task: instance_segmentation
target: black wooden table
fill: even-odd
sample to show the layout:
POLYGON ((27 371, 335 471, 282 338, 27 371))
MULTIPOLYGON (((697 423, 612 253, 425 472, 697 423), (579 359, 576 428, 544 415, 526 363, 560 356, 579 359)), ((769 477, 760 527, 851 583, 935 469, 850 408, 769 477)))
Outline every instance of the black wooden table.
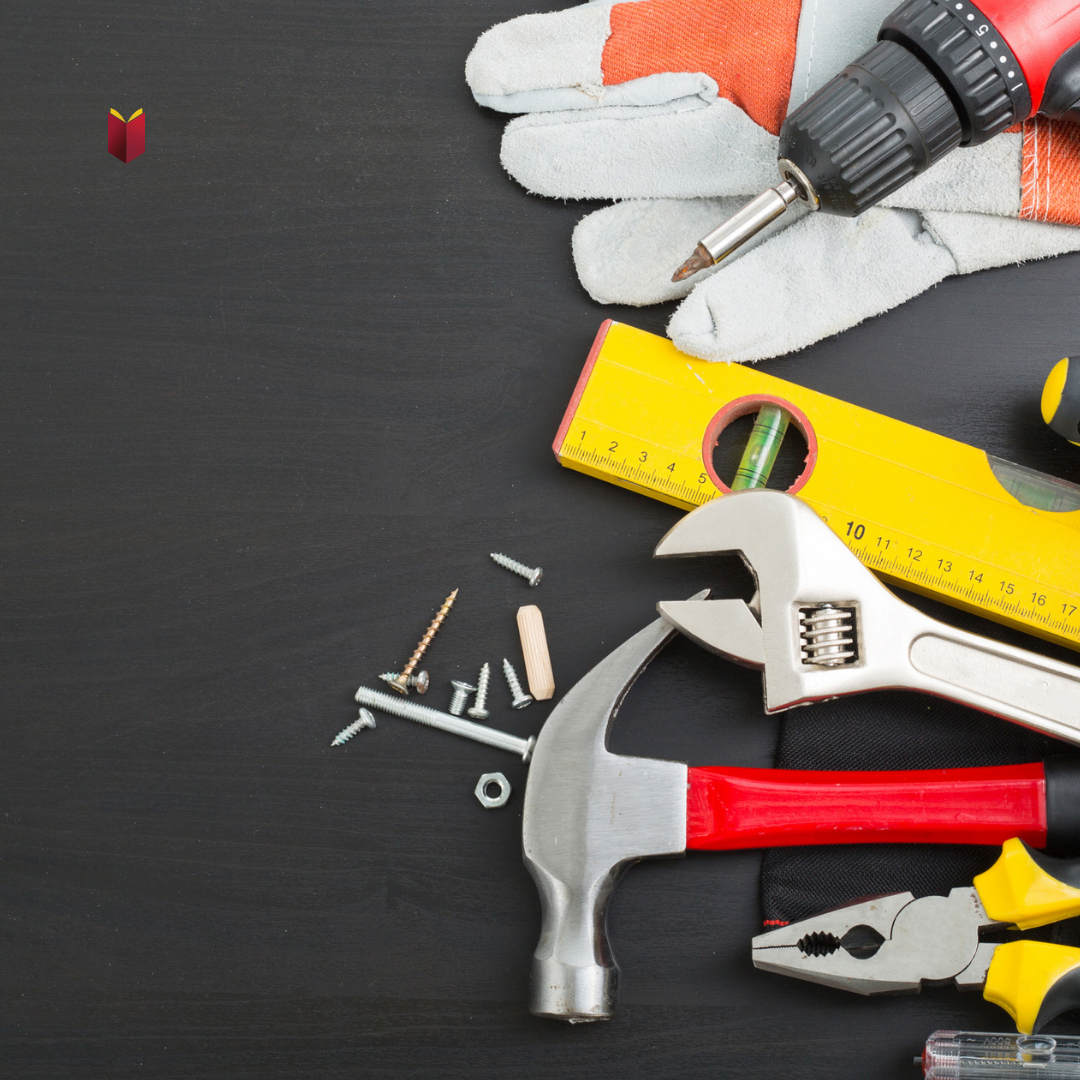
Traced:
MULTIPOLYGON (((526 9, 508 0, 467 3, 18 1, 0 10, 3 185, 1 702, 3 1074, 18 1078, 209 1077, 916 1077, 909 1061, 933 1027, 1007 1028, 1004 1013, 952 990, 873 1002, 754 971, 747 944, 759 925, 756 852, 646 864, 627 875, 611 907, 611 939, 623 972, 620 1015, 609 1024, 572 1027, 529 1017, 525 982, 538 928, 538 898, 520 860, 520 806, 527 770, 508 755, 387 717, 340 749, 329 741, 355 714, 354 687, 404 660, 443 596, 460 586, 459 601, 431 652, 432 704, 446 705, 448 681, 516 652, 515 607, 542 603, 561 691, 652 616, 654 601, 698 588, 692 565, 652 563, 651 551, 678 511, 557 466, 550 444, 598 324, 609 315, 661 334, 671 309, 604 309, 589 301, 573 274, 568 237, 583 208, 526 197, 497 164, 503 118, 475 107, 462 78, 463 59, 480 31, 526 9), (127 166, 106 154, 106 114, 147 112, 147 152, 127 166), (516 789, 506 809, 488 813, 472 797, 478 775, 502 768, 516 789), (487 560, 498 549, 546 570, 536 593, 487 560)), ((893 313, 762 369, 1080 482, 1080 455, 1039 423, 1037 397, 1051 363, 1080 348, 1080 257, 952 279, 893 313)), ((705 764, 771 765, 779 721, 762 717, 759 678, 680 642, 655 663, 620 716, 616 746, 705 764)), ((549 704, 511 713, 494 683, 492 723, 522 735, 538 731, 549 704)))

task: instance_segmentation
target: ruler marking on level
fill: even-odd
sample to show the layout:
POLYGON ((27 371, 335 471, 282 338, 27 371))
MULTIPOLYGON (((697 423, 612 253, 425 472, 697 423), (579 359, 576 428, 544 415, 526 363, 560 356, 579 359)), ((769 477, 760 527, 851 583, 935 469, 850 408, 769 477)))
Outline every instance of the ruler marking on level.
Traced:
POLYGON ((1071 534, 1058 525, 1080 526, 1080 515, 1052 515, 1036 510, 1017 512, 1017 503, 996 481, 984 452, 737 365, 701 365, 675 352, 669 342, 612 322, 597 341, 588 374, 556 449, 562 464, 689 510, 722 496, 710 477, 702 446, 707 426, 720 408, 739 397, 780 396, 804 412, 819 441, 817 466, 802 494, 858 559, 894 584, 915 590, 1075 647, 1080 647, 1080 573, 1070 570, 1071 534), (915 529, 945 537, 947 544, 913 535, 915 529), (896 490, 893 502, 882 501, 881 490, 896 490), (1050 557, 1034 546, 1045 535, 1050 557), (892 524, 859 516, 865 511, 892 524), (1010 535, 1018 536, 1018 545, 1003 542, 1010 535))
MULTIPOLYGON (((564 440, 559 456, 584 464, 589 464, 600 470, 610 472, 647 489, 659 490, 683 500, 691 506, 700 505, 715 498, 719 493, 711 484, 706 488, 695 490, 683 482, 660 476, 655 469, 648 471, 623 459, 616 459, 591 448, 587 449, 571 444, 564 440)), ((648 454, 655 451, 656 444, 627 435, 639 445, 649 446, 648 454)), ((661 450, 686 463, 685 455, 663 446, 661 450)), ((594 425, 601 428, 605 437, 610 431, 619 431, 607 425, 594 425)), ((695 460, 692 467, 697 468, 699 463, 695 460)))
MULTIPOLYGON (((998 597, 988 590, 978 590, 946 575, 906 565, 895 556, 890 556, 850 542, 841 534, 846 546, 867 566, 885 573, 900 582, 918 583, 931 590, 964 598, 977 608, 994 610, 1007 615, 1016 616, 1057 632, 1073 640, 1080 640, 1080 625, 1071 625, 1064 619, 1035 605, 998 597)), ((1059 588, 1048 587, 1032 578, 983 563, 964 554, 907 535, 872 521, 865 521, 864 526, 878 528, 901 548, 908 543, 913 548, 920 546, 931 558, 942 551, 942 562, 951 560, 970 573, 979 575, 999 573, 1003 575, 1003 582, 1022 590, 1030 589, 1033 594, 1045 595, 1047 607, 1052 601, 1070 606, 1074 595, 1059 588)), ((1076 609, 1080 611, 1079 597, 1076 609)))

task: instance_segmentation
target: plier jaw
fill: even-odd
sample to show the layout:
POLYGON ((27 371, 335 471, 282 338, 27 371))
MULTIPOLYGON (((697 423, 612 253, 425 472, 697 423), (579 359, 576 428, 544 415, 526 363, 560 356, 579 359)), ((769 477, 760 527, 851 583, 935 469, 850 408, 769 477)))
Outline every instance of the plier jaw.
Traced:
POLYGON ((953 889, 948 897, 930 896, 917 899, 910 892, 891 894, 856 902, 757 936, 752 943, 753 962, 757 968, 865 995, 917 993, 924 982, 953 982, 964 990, 982 987, 996 944, 979 942, 981 931, 1002 926, 988 917, 974 887, 953 889))

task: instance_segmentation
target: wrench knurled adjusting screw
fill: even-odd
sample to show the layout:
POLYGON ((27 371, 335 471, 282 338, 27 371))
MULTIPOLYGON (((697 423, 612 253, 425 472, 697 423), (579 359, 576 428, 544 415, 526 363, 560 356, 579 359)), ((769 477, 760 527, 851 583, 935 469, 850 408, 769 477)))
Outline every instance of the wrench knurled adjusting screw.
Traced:
POLYGON ((449 709, 450 714, 456 716, 461 716, 469 696, 477 688, 469 684, 459 680, 451 680, 451 685, 454 691, 449 709))
POLYGON ((527 579, 530 586, 535 587, 540 583, 543 572, 541 568, 531 568, 505 555, 491 552, 490 557, 499 565, 527 579))
MULTIPOLYGON (((427 691, 430 684, 430 677, 427 671, 423 670, 414 675, 410 675, 407 680, 408 687, 415 688, 419 694, 424 695, 427 691)), ((380 674, 379 678, 388 683, 392 683, 399 677, 398 673, 389 672, 380 674)))
POLYGON ((479 673, 474 706, 467 710, 467 715, 478 720, 485 720, 489 718, 490 714, 486 707, 486 702, 490 678, 490 664, 485 662, 479 673))
POLYGON ((857 659, 855 620, 855 610, 825 602, 812 607, 799 608, 800 633, 802 645, 802 663, 809 665, 836 667, 854 663, 857 659))
POLYGON ((503 670, 505 678, 513 696, 512 708, 520 709, 532 703, 534 699, 531 695, 524 693, 515 670, 507 658, 503 659, 503 670))
POLYGON ((424 706, 397 698, 362 686, 356 693, 356 701, 360 704, 459 735, 518 754, 524 762, 528 762, 536 742, 536 737, 522 738, 424 706))
POLYGON ((331 746, 340 745, 347 741, 360 731, 366 728, 376 728, 375 718, 367 708, 361 708, 358 719, 341 731, 332 742, 331 746))
POLYGON ((401 673, 389 685, 400 694, 407 695, 408 691, 408 680, 449 611, 455 600, 459 590, 455 589, 447 598, 426 631, 409 661, 401 673))

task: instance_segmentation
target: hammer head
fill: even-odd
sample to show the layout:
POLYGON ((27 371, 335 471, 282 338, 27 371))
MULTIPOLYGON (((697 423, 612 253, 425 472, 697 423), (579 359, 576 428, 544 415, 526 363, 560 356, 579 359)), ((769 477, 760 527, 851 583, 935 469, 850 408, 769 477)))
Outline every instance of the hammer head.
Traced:
POLYGON ((687 766, 683 763, 615 755, 607 749, 607 732, 631 684, 677 631, 660 618, 613 651, 574 686, 551 713, 537 739, 523 801, 523 858, 538 887, 542 912, 542 932, 533 960, 530 1008, 535 1015, 578 1022, 606 1019, 613 1015, 618 973, 606 939, 605 912, 620 871, 640 858, 683 854, 686 843, 687 766))

